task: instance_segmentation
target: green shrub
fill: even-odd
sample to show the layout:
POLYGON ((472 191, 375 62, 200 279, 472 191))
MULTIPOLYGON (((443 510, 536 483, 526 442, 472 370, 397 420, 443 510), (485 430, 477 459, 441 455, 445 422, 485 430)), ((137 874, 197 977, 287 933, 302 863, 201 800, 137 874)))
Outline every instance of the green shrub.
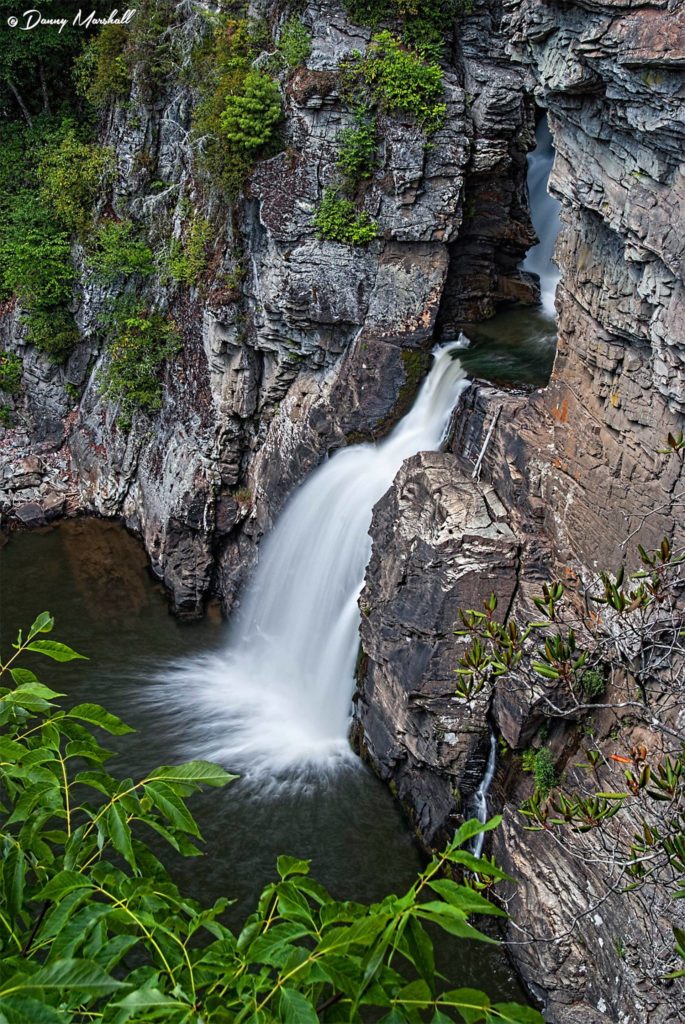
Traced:
POLYGON ((26 306, 53 306, 70 301, 75 277, 75 273, 71 258, 71 248, 68 234, 56 226, 47 208, 40 204, 30 192, 17 196, 9 215, 9 220, 0 242, 0 261, 2 265, 4 287, 12 294, 16 294, 26 306))
POLYGON ((310 33, 299 17, 293 16, 285 24, 280 34, 278 48, 288 67, 294 68, 305 64, 311 52, 311 44, 312 38, 310 33))
POLYGON ((6 405, 0 405, 0 426, 7 428, 11 427, 13 422, 12 409, 6 405))
POLYGON ((93 247, 88 256, 88 264, 96 275, 105 283, 113 283, 118 277, 136 274, 147 278, 155 272, 155 264, 153 252, 147 243, 138 236, 136 226, 129 220, 116 221, 108 219, 99 225, 93 237, 93 247))
POLYGON ((187 16, 185 6, 164 0, 139 0, 136 4, 136 16, 131 25, 130 39, 126 54, 131 73, 135 72, 144 94, 149 100, 158 94, 171 77, 176 76, 185 56, 183 52, 184 40, 184 20, 187 16))
MULTIPOLYGON (((360 182, 372 176, 376 161, 376 119, 368 107, 358 102, 355 113, 355 126, 342 129, 337 138, 340 147, 337 167, 342 175, 341 190, 351 197, 356 193, 360 182)), ((319 238, 332 240, 355 245, 366 244, 378 235, 378 226, 365 211, 357 209, 354 203, 340 195, 337 189, 327 189, 315 218, 315 227, 319 238)))
POLYGON ((580 684, 583 694, 587 699, 591 700, 602 696, 606 688, 606 679, 604 674, 600 668, 594 667, 584 670, 580 676, 580 684))
POLYGON ((57 217, 54 207, 44 199, 39 188, 38 168, 48 155, 58 150, 64 126, 46 117, 35 121, 31 129, 5 125, 0 131, 0 298, 16 296, 26 312, 24 319, 28 326, 28 340, 57 361, 64 360, 78 340, 78 332, 70 311, 76 274, 72 263, 69 231, 57 217))
POLYGON ((192 222, 183 243, 177 239, 172 239, 168 255, 165 260, 165 265, 171 277, 177 282, 188 285, 195 285, 207 267, 208 259, 207 249, 212 233, 210 222, 203 218, 195 218, 192 222))
POLYGON ((131 29, 121 25, 108 25, 87 45, 75 64, 75 74, 78 92, 83 96, 96 108, 102 108, 115 101, 125 98, 130 92, 132 77, 130 62, 125 51, 130 37, 131 29))
POLYGON ((321 1021, 455 1020, 542 1024, 540 1013, 511 1003, 491 1003, 485 994, 469 988, 445 991, 443 976, 436 971, 433 938, 445 933, 464 939, 495 942, 469 923, 472 915, 507 916, 474 887, 455 883, 447 873, 475 869, 479 883, 508 878, 489 858, 476 858, 464 847, 473 837, 496 828, 501 819, 464 822, 442 853, 433 857, 406 892, 369 905, 336 899, 309 876, 309 862, 290 856, 278 857, 275 875, 236 934, 226 922, 230 893, 206 908, 180 891, 165 863, 169 855, 201 855, 202 835, 187 803, 201 789, 224 787, 236 778, 207 760, 154 768, 135 778, 119 778, 106 768, 111 754, 102 744, 103 734, 123 742, 131 729, 120 719, 94 703, 60 704, 60 696, 22 664, 28 651, 33 667, 40 655, 66 664, 82 657, 68 646, 48 638, 54 619, 45 612, 18 639, 10 656, 0 666, 0 785, 2 789, 0 852, 0 1015, 11 1024, 81 1024, 88 1022, 203 1024, 317 1024, 321 1021))
POLYGON ((248 155, 263 148, 273 138, 276 126, 282 118, 282 109, 280 93, 277 83, 266 74, 254 68, 247 73, 241 84, 240 90, 227 97, 226 105, 220 119, 221 128, 227 140, 248 155))
POLYGON ((315 217, 314 224, 318 238, 350 245, 365 245, 378 236, 378 226, 365 211, 359 212, 351 201, 341 197, 333 190, 327 189, 315 217))
POLYGON ((276 127, 282 116, 281 100, 277 85, 267 74, 252 67, 252 62, 263 50, 265 29, 261 22, 228 19, 224 16, 215 16, 213 30, 198 46, 194 52, 189 73, 190 82, 199 90, 200 100, 194 111, 193 128, 200 164, 206 168, 213 185, 217 186, 231 199, 238 194, 258 158, 271 152, 277 139, 276 127))
POLYGON ((0 391, 10 394, 14 394, 18 393, 21 387, 21 383, 23 368, 22 358, 15 353, 9 352, 0 352, 0 391))
POLYGON ((4 123, 0 122, 0 234, 4 233, 6 222, 16 194, 25 191, 34 184, 31 174, 31 151, 35 144, 36 133, 16 123, 4 123))
POLYGON ((176 325, 160 313, 148 310, 141 301, 119 303, 103 321, 108 335, 108 363, 99 376, 101 392, 111 401, 120 403, 118 422, 123 429, 130 427, 133 413, 138 410, 150 414, 161 408, 163 391, 161 373, 164 363, 180 350, 180 341, 176 325))
POLYGON ((350 17, 355 23, 376 28, 383 22, 394 20, 399 16, 398 6, 395 0, 344 0, 344 7, 350 17))
POLYGON ((446 111, 441 67, 434 61, 425 61, 416 53, 407 48, 388 30, 375 34, 365 55, 356 54, 346 65, 346 76, 352 89, 361 82, 367 86, 379 108, 389 113, 413 114, 427 134, 432 134, 440 128, 444 122, 446 111))
POLYGON ((171 74, 177 70, 183 58, 181 33, 175 30, 181 27, 182 14, 177 5, 166 0, 138 0, 134 20, 127 26, 108 25, 87 45, 75 63, 74 74, 77 90, 98 110, 111 103, 128 97, 134 76, 146 99, 152 99, 171 74))
POLYGON ((106 186, 113 172, 113 157, 111 151, 78 139, 75 129, 68 128, 57 145, 46 148, 39 162, 37 173, 40 184, 41 198, 57 219, 67 230, 82 234, 90 223, 94 204, 102 188, 106 186))
POLYGON ((376 28, 384 22, 397 24, 401 30, 403 42, 417 50, 425 58, 440 59, 444 52, 445 42, 457 17, 472 12, 474 0, 430 0, 420 3, 415 0, 345 0, 344 7, 354 22, 376 28))
POLYGON ((352 188, 357 181, 362 180, 371 176, 376 165, 376 119, 366 111, 361 111, 356 114, 356 127, 350 127, 342 130, 339 134, 337 140, 340 146, 337 166, 343 175, 347 186, 352 188))
POLYGON ((41 305, 29 309, 24 319, 27 329, 27 340, 57 363, 64 362, 71 353, 80 339, 79 332, 73 317, 69 310, 63 306, 52 307, 41 305))
MULTIPOLYGON (((33 130, 16 123, 3 123, 0 118, 0 299, 10 298, 15 290, 4 282, 5 273, 12 268, 8 265, 14 261, 13 249, 16 241, 20 240, 25 226, 20 220, 25 221, 41 204, 37 202, 38 183, 35 174, 39 153, 44 147, 52 126, 44 118, 34 122, 33 130)), ((43 219, 49 220, 49 211, 44 211, 46 215, 43 219)))
POLYGON ((550 791, 558 783, 558 778, 553 757, 550 749, 544 746, 536 750, 528 750, 523 753, 522 765, 524 772, 533 772, 536 790, 542 797, 546 797, 550 791))
POLYGON ((77 328, 69 309, 72 300, 75 272, 71 258, 71 248, 68 234, 56 226, 48 210, 37 201, 31 192, 15 196, 9 211, 8 218, 0 231, 0 273, 3 292, 17 296, 26 311, 27 337, 29 341, 56 361, 61 361, 71 352, 79 337, 77 328))

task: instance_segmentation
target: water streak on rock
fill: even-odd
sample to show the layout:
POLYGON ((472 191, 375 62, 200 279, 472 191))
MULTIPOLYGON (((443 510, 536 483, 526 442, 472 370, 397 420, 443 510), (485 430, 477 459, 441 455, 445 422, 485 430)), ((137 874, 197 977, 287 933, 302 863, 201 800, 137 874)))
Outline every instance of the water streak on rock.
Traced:
MULTIPOLYGON (((487 798, 494 777, 496 766, 497 740, 494 731, 490 735, 490 746, 488 758, 481 782, 473 798, 473 813, 483 825, 487 821, 488 813, 488 805, 487 798)), ((472 851, 475 856, 480 857, 483 849, 485 834, 481 833, 474 838, 472 851)))
POLYGON ((528 156, 528 187, 532 221, 539 240, 538 244, 529 251, 523 264, 523 268, 538 275, 540 279, 542 305, 546 313, 551 316, 555 315, 554 299, 559 275, 558 270, 552 260, 559 227, 559 213, 560 203, 548 193, 548 182, 555 156, 547 121, 544 116, 539 122, 536 132, 537 146, 528 156))

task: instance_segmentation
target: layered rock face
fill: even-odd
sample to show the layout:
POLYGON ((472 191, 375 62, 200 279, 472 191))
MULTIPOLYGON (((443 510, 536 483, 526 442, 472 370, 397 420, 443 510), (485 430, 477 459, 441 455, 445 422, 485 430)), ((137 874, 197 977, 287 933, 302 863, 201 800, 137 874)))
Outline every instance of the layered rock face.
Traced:
POLYGON ((405 462, 392 488, 375 508, 371 531, 375 544, 362 597, 362 657, 359 669, 363 682, 356 699, 355 717, 360 745, 384 779, 391 780, 401 800, 409 807, 423 839, 434 847, 444 842, 460 811, 468 813, 468 796, 477 789, 482 769, 487 701, 476 702, 467 709, 454 698, 455 639, 453 633, 459 607, 479 605, 484 592, 497 591, 505 607, 510 604, 517 586, 519 543, 506 521, 506 513, 491 486, 480 486, 459 472, 456 458, 448 453, 422 453, 405 462))
MULTIPOLYGON (((524 98, 522 71, 504 66, 501 39, 493 35, 493 15, 487 9, 468 30, 479 41, 465 58, 455 53, 445 76, 446 120, 427 148, 413 117, 379 117, 379 163, 365 192, 364 207, 379 223, 379 239, 362 249, 316 239, 312 220, 327 185, 336 182, 340 131, 355 122, 340 94, 340 61, 353 50, 364 51, 372 33, 351 23, 339 3, 317 2, 304 9, 301 17, 313 36, 307 65, 281 77, 285 101, 284 152, 258 164, 246 185, 244 198, 229 213, 197 183, 188 133, 195 95, 182 83, 154 104, 147 101, 137 80, 129 103, 110 111, 100 141, 116 153, 117 179, 111 200, 120 217, 129 212, 177 234, 189 202, 210 218, 217 239, 210 288, 180 290, 162 279, 156 285, 155 304, 170 311, 183 330, 183 349, 166 374, 164 407, 153 421, 138 416, 129 433, 117 428, 117 410, 101 399, 98 374, 105 361, 98 320, 110 295, 84 269, 79 287, 78 320, 83 339, 64 369, 53 366, 24 342, 20 318, 9 310, 3 321, 5 345, 24 356, 26 395, 18 429, 5 435, 4 510, 30 522, 76 510, 120 517, 143 538, 155 573, 166 582, 179 612, 197 615, 209 593, 219 594, 229 609, 261 536, 294 486, 331 450, 352 439, 381 436, 408 407, 428 360, 416 350, 429 347, 446 279, 465 214, 466 178, 481 192, 484 175, 493 174, 497 193, 488 199, 487 227, 466 230, 469 288, 477 305, 493 289, 531 291, 532 283, 515 269, 531 238, 525 198, 524 153, 530 139, 530 101, 524 98), (27 454, 40 460, 27 477, 24 460, 27 454), (498 253, 504 235, 508 255, 503 264, 498 253), (74 388, 83 393, 74 406, 74 388)), ((183 24, 190 43, 203 27, 197 11, 183 24)), ((253 13, 277 21, 271 4, 254 4, 253 13)))
POLYGON ((611 565, 620 560, 619 544, 647 512, 659 511, 643 529, 649 543, 662 535, 673 513, 669 500, 680 490, 681 465, 658 454, 668 432, 680 430, 685 412, 684 287, 684 243, 685 182, 682 169, 685 128, 682 117, 685 18, 679 5, 598 4, 579 9, 524 3, 510 5, 511 53, 536 75, 536 93, 549 110, 557 157, 550 186, 563 201, 563 226, 556 253, 564 277, 558 298, 560 343, 552 384, 544 396, 542 413, 551 427, 559 466, 547 479, 544 497, 554 494, 553 508, 566 510, 564 517, 549 517, 548 528, 562 557, 575 554, 584 565, 611 565))
MULTIPOLYGON (((533 704, 502 689, 468 711, 454 695, 458 642, 450 635, 458 608, 478 608, 492 590, 500 594, 500 612, 525 620, 533 617, 530 599, 544 580, 557 576, 589 582, 597 570, 636 565, 635 546, 655 547, 664 535, 683 546, 683 462, 663 453, 666 436, 681 431, 685 409, 683 315, 685 179, 682 172, 685 21, 679 4, 594 3, 572 5, 513 0, 506 5, 505 28, 511 60, 525 69, 538 103, 547 109, 557 154, 550 187, 562 202, 562 230, 556 250, 562 279, 557 294, 559 341, 552 381, 545 390, 526 396, 475 384, 464 397, 450 451, 432 464, 431 501, 425 496, 425 470, 405 468, 375 514, 373 557, 362 598, 364 652, 357 715, 371 761, 396 781, 411 815, 429 844, 464 810, 479 778, 459 760, 480 755, 481 773, 487 747, 485 716, 513 753, 525 749, 544 721, 533 704), (446 509, 442 497, 468 491, 472 503, 481 492, 491 511, 486 519, 462 498, 446 509), (457 543, 444 546, 444 535, 453 525, 478 555, 471 560, 457 543), (412 619, 406 617, 407 588, 429 595, 412 619), (404 632, 423 656, 419 667, 400 652, 404 632), (482 486, 469 479, 494 419, 481 470, 482 486), (489 547, 494 521, 500 533, 496 579, 489 547), (388 528, 388 509, 401 510, 401 527, 388 528), (438 578, 440 601, 432 596, 438 578)), ((541 995, 550 1022, 619 1021, 624 1024, 673 1020, 682 1010, 683 991, 659 980, 672 950, 670 923, 678 911, 668 896, 654 894, 628 902, 617 890, 617 867, 601 843, 590 838, 575 853, 544 834, 526 832, 517 808, 532 789, 515 756, 502 759, 491 802, 504 808, 506 821, 494 840, 495 853, 520 881, 510 895, 512 954, 531 990, 541 995)), ((657 753, 661 741, 622 716, 597 714, 591 722, 552 725, 549 744, 571 787, 582 785, 583 729, 589 729, 605 757, 638 741, 657 753)), ((607 771, 599 788, 621 788, 621 771, 607 771)), ((439 321, 463 300, 446 292, 439 321)))
MULTIPOLYGON (((313 216, 327 184, 335 182, 339 132, 354 120, 338 89, 341 58, 368 45, 370 32, 351 23, 340 4, 321 0, 302 9, 313 43, 306 67, 284 76, 284 151, 255 167, 240 202, 229 211, 196 182, 188 132, 195 96, 181 83, 150 105, 135 82, 129 105, 109 111, 100 141, 115 151, 119 175, 112 200, 119 214, 142 215, 178 233, 188 200, 211 220, 216 241, 210 287, 181 289, 157 281, 157 301, 183 328, 183 349, 167 372, 163 410, 124 433, 99 391, 98 374, 106 359, 97 322, 109 295, 84 272, 79 289, 80 344, 64 369, 53 366, 27 344, 17 310, 2 310, 2 345, 23 354, 26 389, 18 429, 3 433, 2 510, 28 524, 82 511, 120 517, 143 538, 154 568, 183 614, 199 614, 208 595, 219 595, 229 610, 261 539, 291 491, 328 452, 350 441, 382 436, 412 400, 434 335, 450 338, 465 321, 489 315, 502 300, 535 298, 536 283, 517 268, 532 238, 525 193, 525 152, 533 143, 533 96, 547 110, 558 154, 551 185, 564 204, 559 244, 559 347, 550 387, 531 396, 475 384, 463 399, 447 451, 411 458, 373 514, 374 549, 361 602, 362 638, 354 738, 381 776, 394 784, 426 844, 438 844, 473 804, 493 728, 515 753, 525 749, 543 721, 535 707, 502 691, 466 707, 453 696, 459 641, 452 635, 459 608, 477 607, 495 590, 500 613, 526 617, 539 583, 566 569, 582 580, 623 560, 626 537, 651 547, 667 532, 682 544, 683 462, 660 454, 667 432, 681 430, 685 408, 683 325, 683 14, 677 2, 507 0, 485 1, 460 26, 445 76, 447 119, 427 152, 413 119, 384 115, 379 120, 379 164, 364 195, 364 209, 379 222, 379 238, 361 250, 315 238, 313 216), (471 472, 487 438, 479 480, 471 472)), ((676 1020, 679 993, 653 980, 670 941, 668 907, 658 908, 656 930, 616 892, 602 899, 612 881, 602 849, 590 845, 584 865, 523 827, 516 808, 531 786, 504 760, 492 796, 506 813, 495 851, 521 883, 510 897, 512 954, 530 988, 543 996, 550 1024, 612 1020, 627 1024, 676 1020)), ((581 731, 561 725, 549 742, 570 773, 582 747, 581 731)), ((607 756, 613 748, 614 719, 598 717, 593 727, 607 756)), ((184 28, 191 39, 202 25, 191 15, 184 28)), ((253 11, 277 19, 271 5, 261 2, 253 11)))

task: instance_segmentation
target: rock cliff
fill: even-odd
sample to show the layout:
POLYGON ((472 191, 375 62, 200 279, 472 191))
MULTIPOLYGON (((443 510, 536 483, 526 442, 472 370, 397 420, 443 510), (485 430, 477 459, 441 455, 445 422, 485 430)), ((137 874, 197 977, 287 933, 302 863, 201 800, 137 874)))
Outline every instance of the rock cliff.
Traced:
MULTIPOLYGON (((672 1020, 682 1009, 682 991, 658 980, 670 958, 672 907, 656 898, 628 903, 617 891, 617 867, 599 841, 572 852, 543 834, 525 831, 516 809, 531 790, 516 757, 534 738, 543 721, 532 704, 499 691, 479 706, 460 711, 449 670, 458 662, 458 643, 448 635, 458 607, 477 609, 492 590, 519 620, 531 618, 530 598, 544 580, 560 576, 590 582, 595 572, 635 558, 633 545, 656 546, 665 534, 682 547, 683 463, 662 454, 667 433, 682 430, 685 395, 683 383, 683 75, 685 21, 678 4, 602 3, 559 4, 512 0, 504 6, 507 50, 548 117, 557 152, 550 188, 562 201, 562 229, 555 254, 562 276, 556 299, 559 333, 557 355, 549 387, 528 397, 475 383, 462 402, 450 453, 431 459, 430 499, 426 495, 428 469, 409 464, 375 513, 374 551, 361 601, 363 611, 361 681, 356 716, 367 754, 383 774, 391 776, 425 839, 430 843, 468 805, 486 757, 485 717, 506 744, 492 798, 505 811, 505 824, 495 840, 495 853, 522 882, 510 896, 512 954, 529 986, 542 997, 548 1021, 619 1021, 626 1024, 672 1020), (469 477, 495 418, 497 423, 486 447, 479 486, 469 477), (404 634, 412 639, 421 666, 398 654, 404 634), (407 618, 407 591, 425 595, 407 618), (446 546, 445 537, 452 530, 464 540, 446 546), (399 526, 390 526, 390 510, 400 516, 399 526), (493 572, 493 529, 498 535, 493 572), (471 506, 458 494, 468 489, 471 506)), ((589 722, 553 725, 549 743, 566 770, 570 786, 581 784, 573 758, 583 754, 583 729, 590 730, 605 757, 645 738, 635 722, 598 713, 589 722)), ((607 772, 604 788, 621 787, 621 772, 607 772)), ((458 302, 447 291, 442 306, 447 312, 458 302)), ((651 734, 647 745, 658 750, 660 740, 651 734)))
MULTIPOLYGON (((362 646, 354 719, 354 740, 382 777, 393 784, 427 845, 437 844, 472 804, 494 728, 514 754, 501 763, 492 796, 506 814, 494 851, 522 883, 510 896, 512 957, 553 1024, 611 1020, 631 1024, 676 1020, 678 992, 654 979, 654 957, 671 942, 661 907, 655 921, 612 893, 596 906, 614 879, 594 847, 583 866, 524 828, 515 809, 530 789, 515 760, 542 724, 533 704, 485 695, 467 711, 454 695, 456 612, 498 592, 500 613, 526 614, 538 584, 565 569, 580 580, 622 561, 627 536, 652 546, 666 533, 682 544, 683 461, 658 455, 667 433, 681 430, 685 408, 683 325, 683 76, 685 19, 677 1, 586 0, 573 4, 543 0, 479 0, 457 26, 444 63, 446 119, 427 147, 412 115, 380 114, 378 160, 363 195, 363 209, 379 223, 378 237, 363 249, 317 238, 313 218, 327 186, 335 180, 339 133, 355 121, 340 88, 340 61, 368 47, 372 32, 353 23, 339 2, 313 0, 300 9, 313 43, 305 65, 279 74, 285 109, 281 152, 257 163, 238 201, 227 206, 197 178, 189 133, 196 96, 189 81, 178 79, 151 103, 137 77, 127 100, 104 113, 99 140, 116 154, 116 178, 106 202, 119 216, 145 217, 161 233, 180 235, 188 204, 212 223, 212 267, 202 288, 155 279, 156 301, 181 327, 183 346, 166 371, 162 410, 123 429, 98 384, 107 357, 98 323, 109 293, 86 272, 84 254, 77 243, 79 344, 64 367, 55 366, 29 344, 16 306, 2 307, 1 346, 22 354, 25 389, 16 404, 17 427, 0 432, 2 513, 28 525, 79 512, 118 517, 142 537, 154 569, 183 615, 199 615, 208 597, 218 596, 229 611, 263 536, 292 490, 327 453, 351 441, 382 436, 407 407, 426 368, 433 337, 448 338, 467 322, 491 315, 502 301, 535 301, 537 283, 518 266, 533 240, 525 188, 525 154, 533 143, 535 104, 546 109, 557 153, 551 186, 564 205, 557 251, 559 344, 551 384, 531 395, 474 384, 462 401, 447 451, 409 459, 374 513, 372 557, 362 598, 362 646), (496 416, 477 480, 471 472, 496 416)), ((552 732, 551 743, 570 770, 582 740, 575 723, 552 732)), ((198 5, 184 5, 182 28, 190 43, 206 29, 198 5)), ((288 13, 276 4, 251 4, 275 32, 288 13)), ((597 716, 596 733, 609 752, 616 722, 597 716)))
MULTIPOLYGON (((169 309, 183 330, 183 349, 166 376, 163 409, 153 422, 140 415, 129 432, 117 426, 117 409, 102 399, 97 377, 106 359, 98 323, 109 294, 82 269, 77 314, 82 340, 64 368, 55 367, 25 341, 19 317, 10 310, 3 320, 4 343, 24 356, 26 396, 19 408, 19 428, 4 436, 4 511, 35 524, 67 510, 119 516, 144 539, 154 572, 165 582, 180 613, 198 615, 208 595, 218 594, 229 609, 259 540, 293 487, 329 451, 351 439, 381 435, 405 411, 423 374, 447 275, 466 281, 464 306, 491 308, 497 297, 512 293, 534 296, 534 283, 516 269, 532 238, 525 195, 525 152, 531 141, 531 100, 523 93, 523 73, 505 60, 502 39, 492 32, 498 5, 488 5, 468 26, 463 56, 455 49, 444 75, 446 118, 428 148, 413 116, 380 115, 378 163, 364 193, 364 207, 379 224, 379 238, 363 249, 317 239, 312 219, 327 185, 335 180, 339 133, 355 121, 340 91, 340 63, 347 55, 367 48, 372 32, 353 24, 338 3, 316 2, 301 12, 313 42, 306 66, 280 74, 286 112, 279 154, 256 165, 237 204, 229 212, 197 181, 189 135, 195 93, 177 81, 153 104, 136 79, 128 102, 108 111, 100 138, 116 155, 116 181, 109 201, 119 216, 144 216, 160 229, 178 233, 189 203, 210 218, 216 244, 209 287, 180 289, 161 279, 154 284, 156 305, 169 309), (32 475, 25 472, 25 457, 35 458, 32 475), (458 266, 452 255, 455 244, 464 258, 458 266), (497 186, 483 196, 488 175, 497 186)), ((197 5, 182 23, 189 40, 206 30, 197 5)), ((255 3, 252 14, 269 18, 274 32, 286 14, 255 3)))

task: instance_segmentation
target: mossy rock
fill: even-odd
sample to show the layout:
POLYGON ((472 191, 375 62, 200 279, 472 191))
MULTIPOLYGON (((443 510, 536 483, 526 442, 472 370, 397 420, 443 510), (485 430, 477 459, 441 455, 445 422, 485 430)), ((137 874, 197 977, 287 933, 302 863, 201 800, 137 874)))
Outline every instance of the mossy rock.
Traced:
POLYGON ((400 354, 405 377, 405 381, 400 388, 396 402, 391 412, 378 426, 375 432, 376 437, 386 435, 410 410, 420 386, 423 380, 429 371, 431 363, 431 356, 430 352, 417 349, 403 349, 400 354))

